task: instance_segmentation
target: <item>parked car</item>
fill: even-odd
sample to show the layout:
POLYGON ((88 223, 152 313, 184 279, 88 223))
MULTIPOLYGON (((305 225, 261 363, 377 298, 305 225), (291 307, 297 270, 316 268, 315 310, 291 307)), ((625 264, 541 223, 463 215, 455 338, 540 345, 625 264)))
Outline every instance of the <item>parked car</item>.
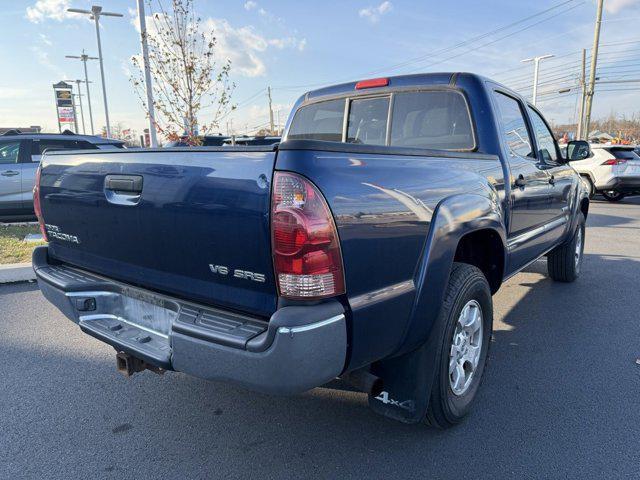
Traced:
POLYGON ((584 183, 591 196, 600 193, 607 200, 613 202, 619 201, 627 195, 635 193, 640 194, 640 157, 634 150, 634 146, 591 144, 591 150, 592 154, 586 159, 570 162, 571 166, 579 172, 584 183))
POLYGON ((230 138, 224 141, 224 146, 232 146, 235 141, 235 145, 242 146, 254 146, 275 145, 281 141, 281 137, 277 136, 243 136, 239 137, 235 137, 233 140, 230 138))
MULTIPOLYGON (((309 92, 297 100, 279 146, 162 152, 124 151, 112 154, 54 152, 43 159, 35 194, 38 219, 49 244, 34 251, 33 263, 42 293, 84 331, 115 348, 118 369, 128 375, 146 369, 179 371, 205 379, 229 381, 260 392, 296 394, 339 377, 368 393, 372 410, 407 423, 424 421, 443 428, 460 422, 470 410, 482 378, 492 332, 492 298, 505 280, 546 254, 550 278, 571 283, 581 272, 589 199, 578 174, 561 155, 547 122, 535 107, 504 86, 470 73, 441 73, 377 79, 344 84, 309 92)), ((570 143, 574 161, 590 154, 587 142, 570 143)), ((568 289, 556 292, 571 301, 568 289)))
MULTIPOLYGON (((225 141, 231 137, 220 135, 207 135, 199 137, 201 144, 197 146, 222 146, 225 141)), ((174 141, 167 142, 163 147, 186 147, 193 146, 191 142, 189 141, 189 137, 184 136, 179 139, 174 141)))
POLYGON ((71 134, 22 134, 14 129, 0 136, 0 218, 6 219, 11 218, 33 217, 33 189, 35 181, 35 174, 42 155, 45 151, 60 150, 103 149, 123 148, 125 142, 94 136, 87 136, 71 134))

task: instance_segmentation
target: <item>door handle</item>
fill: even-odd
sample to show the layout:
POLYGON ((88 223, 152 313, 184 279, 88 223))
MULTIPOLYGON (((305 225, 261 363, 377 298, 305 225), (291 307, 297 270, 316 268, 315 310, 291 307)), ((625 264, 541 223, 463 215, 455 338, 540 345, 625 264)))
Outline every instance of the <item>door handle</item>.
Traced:
POLYGON ((555 179, 554 175, 551 175, 548 180, 551 185, 555 185, 555 179))
POLYGON ((8 170, 0 173, 0 175, 8 177, 19 175, 21 173, 18 171, 8 170))
POLYGON ((522 174, 520 174, 515 181, 515 186, 520 188, 524 188, 526 184, 526 180, 522 174))

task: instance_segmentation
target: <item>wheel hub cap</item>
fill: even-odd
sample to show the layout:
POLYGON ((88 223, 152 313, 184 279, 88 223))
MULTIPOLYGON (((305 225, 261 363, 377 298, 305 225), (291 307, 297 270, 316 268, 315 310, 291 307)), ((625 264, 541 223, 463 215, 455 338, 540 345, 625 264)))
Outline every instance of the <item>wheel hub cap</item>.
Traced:
POLYGON ((581 263, 582 249, 582 230, 579 226, 576 235, 576 241, 574 257, 575 265, 576 272, 579 272, 581 263))
POLYGON ((483 323, 482 310, 477 300, 470 300, 463 308, 457 320, 450 350, 449 373, 450 388, 456 396, 463 395, 468 390, 479 364, 483 338, 483 323))

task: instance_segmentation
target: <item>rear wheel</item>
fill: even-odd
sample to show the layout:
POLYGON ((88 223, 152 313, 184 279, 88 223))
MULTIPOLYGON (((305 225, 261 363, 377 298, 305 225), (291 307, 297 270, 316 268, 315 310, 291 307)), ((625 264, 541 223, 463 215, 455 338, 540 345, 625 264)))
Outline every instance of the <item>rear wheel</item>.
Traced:
POLYGON ((605 191, 601 192, 604 198, 610 202, 617 202, 621 200, 625 197, 624 193, 618 191, 612 190, 608 190, 610 191, 605 191))
POLYGON ((492 300, 489 285, 484 275, 476 266, 460 263, 454 263, 439 319, 444 325, 444 333, 441 340, 437 371, 432 390, 426 420, 431 425, 440 428, 447 428, 460 422, 469 412, 480 385, 486 361, 491 336, 493 319, 492 300))
POLYGON ((579 276, 583 259, 585 231, 585 220, 583 214, 580 214, 577 227, 571 240, 563 245, 557 247, 548 254, 547 259, 548 274, 553 280, 563 282, 572 282, 579 276))

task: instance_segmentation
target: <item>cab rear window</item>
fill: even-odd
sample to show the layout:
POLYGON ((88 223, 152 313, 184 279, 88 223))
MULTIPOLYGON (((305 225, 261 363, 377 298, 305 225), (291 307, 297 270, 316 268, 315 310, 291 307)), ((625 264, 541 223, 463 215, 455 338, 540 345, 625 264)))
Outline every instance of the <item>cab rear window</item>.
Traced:
POLYGON ((474 148, 474 140, 469 111, 464 96, 457 91, 426 91, 418 92, 399 93, 395 95, 393 107, 391 131, 391 145, 407 147, 449 150, 470 150, 474 148))
MULTIPOLYGON (((433 90, 413 92, 397 92, 393 94, 393 102, 390 95, 348 98, 348 110, 346 130, 346 142, 361 144, 447 150, 472 150, 475 146, 470 114, 464 95, 456 91, 433 90)), ((288 139, 297 139, 341 141, 345 117, 345 98, 311 104, 300 108, 294 117, 288 135, 288 139)))

